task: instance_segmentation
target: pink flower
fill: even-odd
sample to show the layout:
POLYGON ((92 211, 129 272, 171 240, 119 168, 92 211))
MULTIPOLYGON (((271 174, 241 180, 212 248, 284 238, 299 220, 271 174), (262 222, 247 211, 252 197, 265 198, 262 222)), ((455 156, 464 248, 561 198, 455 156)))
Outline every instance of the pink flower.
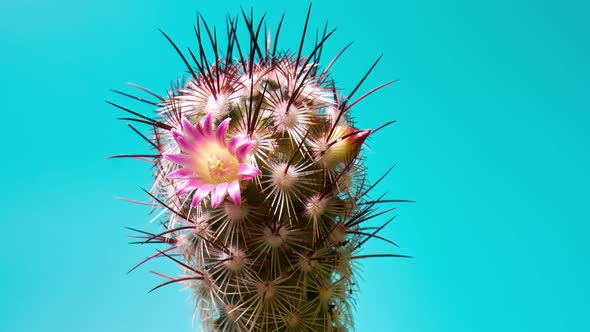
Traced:
POLYGON ((225 137, 231 119, 227 118, 219 124, 218 128, 214 132, 212 113, 208 113, 202 122, 193 125, 185 118, 181 119, 182 131, 172 130, 172 134, 183 153, 177 154, 163 154, 164 157, 174 163, 181 165, 183 167, 168 173, 167 178, 172 179, 182 179, 186 181, 175 194, 179 195, 196 190, 192 199, 192 207, 197 206, 205 197, 211 193, 211 207, 217 207, 223 201, 228 192, 234 204, 239 206, 241 202, 240 182, 248 180, 262 174, 258 168, 244 162, 247 155, 256 142, 241 135, 232 137, 227 143, 225 137))

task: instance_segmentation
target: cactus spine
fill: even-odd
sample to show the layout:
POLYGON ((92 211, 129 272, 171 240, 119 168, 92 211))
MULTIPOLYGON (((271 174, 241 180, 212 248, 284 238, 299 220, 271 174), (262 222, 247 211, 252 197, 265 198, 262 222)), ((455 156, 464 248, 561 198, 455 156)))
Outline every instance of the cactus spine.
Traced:
POLYGON ((139 264, 158 256, 173 261, 182 269, 180 276, 170 278, 155 288, 181 282, 193 291, 197 312, 206 331, 347 331, 353 328, 352 312, 356 290, 355 263, 358 259, 374 256, 403 257, 399 255, 360 255, 359 249, 371 237, 391 242, 376 234, 385 226, 367 227, 365 222, 382 213, 377 208, 385 199, 370 200, 367 195, 374 187, 365 181, 365 168, 360 153, 363 142, 376 131, 356 129, 350 118, 350 109, 368 94, 354 101, 350 99, 362 82, 346 97, 341 96, 329 74, 331 64, 322 70, 319 63, 324 43, 332 33, 325 30, 306 57, 302 53, 309 17, 308 12, 300 47, 297 53, 278 52, 276 46, 282 20, 274 35, 268 34, 263 45, 258 41, 263 20, 256 22, 242 12, 249 40, 246 45, 237 38, 238 19, 228 18, 228 45, 222 49, 215 34, 200 17, 195 30, 199 51, 183 54, 170 38, 165 34, 186 65, 189 76, 163 96, 148 92, 158 100, 152 101, 120 93, 156 107, 155 116, 146 116, 116 104, 112 104, 134 116, 125 120, 148 124, 152 135, 146 135, 130 126, 156 150, 153 155, 116 155, 152 161, 155 171, 155 181, 148 193, 155 211, 165 230, 156 234, 141 231, 145 243, 162 243, 166 247, 139 264))

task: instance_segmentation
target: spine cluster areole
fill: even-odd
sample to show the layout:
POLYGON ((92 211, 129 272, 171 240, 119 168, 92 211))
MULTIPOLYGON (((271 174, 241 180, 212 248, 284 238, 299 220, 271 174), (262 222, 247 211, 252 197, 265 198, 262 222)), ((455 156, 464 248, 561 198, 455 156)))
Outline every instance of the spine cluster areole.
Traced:
POLYGON ((117 92, 153 107, 155 114, 146 115, 117 104, 111 104, 130 114, 126 121, 149 126, 146 134, 130 124, 131 128, 151 145, 154 154, 118 155, 113 157, 130 157, 152 162, 155 172, 153 185, 147 192, 157 220, 164 226, 158 234, 139 230, 140 243, 161 243, 163 247, 139 264, 158 257, 175 262, 182 269, 178 276, 172 277, 160 274, 166 280, 153 289, 180 282, 192 290, 197 313, 206 331, 348 331, 354 328, 352 313, 357 290, 355 262, 370 257, 407 257, 395 254, 364 254, 359 251, 367 240, 374 238, 393 243, 377 234, 392 220, 377 226, 367 224, 369 220, 391 210, 380 210, 381 203, 402 202, 379 196, 370 198, 376 183, 369 185, 360 152, 365 140, 379 129, 358 129, 352 124, 350 109, 369 94, 391 83, 385 83, 355 100, 351 98, 374 67, 377 61, 348 96, 342 96, 330 75, 330 68, 341 52, 324 69, 319 65, 324 43, 333 32, 325 30, 317 36, 310 53, 303 54, 309 18, 309 10, 297 52, 277 51, 282 18, 275 32, 261 33, 264 22, 242 12, 242 19, 227 17, 227 45, 219 45, 216 30, 209 27, 200 15, 195 29, 198 51, 182 51, 164 33, 187 67, 187 76, 162 96, 137 86, 155 100, 117 92), (242 28, 247 37, 245 43, 237 37, 242 28))

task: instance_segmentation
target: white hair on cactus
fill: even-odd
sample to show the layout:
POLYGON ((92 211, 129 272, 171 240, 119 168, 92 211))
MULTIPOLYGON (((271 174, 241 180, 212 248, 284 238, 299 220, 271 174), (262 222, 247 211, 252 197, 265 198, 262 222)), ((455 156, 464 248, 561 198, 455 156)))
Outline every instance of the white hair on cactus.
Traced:
POLYGON ((376 239, 395 244, 377 234, 390 222, 375 226, 370 221, 386 212, 380 210, 382 204, 399 200, 369 199, 376 184, 369 184, 361 151, 367 137, 378 131, 357 129, 352 120, 351 108, 370 94, 389 84, 379 86, 355 100, 351 99, 375 66, 376 62, 346 97, 329 72, 341 52, 323 68, 324 44, 334 31, 323 30, 307 52, 309 10, 301 38, 292 52, 277 49, 282 18, 275 32, 261 33, 265 20, 256 21, 242 11, 245 27, 238 28, 238 20, 230 16, 227 21, 227 45, 220 45, 216 28, 208 26, 200 14, 194 30, 198 49, 185 52, 163 33, 186 66, 187 75, 179 79, 164 96, 136 86, 155 100, 119 93, 150 106, 148 115, 111 103, 131 116, 122 119, 149 126, 146 134, 130 125, 131 129, 150 145, 153 154, 117 155, 151 162, 154 172, 154 183, 147 192, 152 201, 143 203, 153 209, 153 221, 163 227, 156 233, 137 230, 139 242, 166 246, 132 269, 154 258, 161 258, 180 266, 180 277, 156 272, 165 282, 153 288, 179 283, 192 290, 195 314, 208 332, 280 331, 285 332, 339 332, 354 329, 352 310, 355 300, 359 259, 374 257, 403 257, 395 254, 359 254, 366 240, 376 239))

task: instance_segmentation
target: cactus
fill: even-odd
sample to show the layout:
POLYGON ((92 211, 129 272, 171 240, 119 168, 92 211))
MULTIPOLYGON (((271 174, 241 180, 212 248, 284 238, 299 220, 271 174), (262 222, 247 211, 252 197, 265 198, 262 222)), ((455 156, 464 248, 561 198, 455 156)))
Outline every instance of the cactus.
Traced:
POLYGON ((206 331, 347 331, 354 328, 352 316, 357 287, 355 266, 359 259, 371 257, 407 257, 395 254, 366 255, 359 252, 363 244, 372 237, 392 243, 378 234, 390 221, 378 227, 367 227, 367 221, 386 212, 377 208, 382 204, 401 200, 369 199, 369 193, 376 185, 367 184, 361 149, 366 139, 378 130, 361 130, 353 126, 350 109, 367 95, 393 82, 385 83, 353 101, 352 97, 379 60, 372 67, 348 96, 341 96, 328 71, 340 53, 322 70, 319 63, 324 43, 333 34, 325 29, 307 57, 302 54, 310 14, 309 10, 297 52, 277 52, 277 44, 282 18, 274 34, 268 33, 261 44, 258 38, 264 18, 257 22, 242 11, 249 43, 240 43, 238 36, 238 18, 227 17, 227 46, 221 47, 214 32, 199 15, 195 31, 199 52, 184 54, 166 34, 162 32, 188 68, 188 76, 170 89, 165 97, 136 86, 158 100, 154 101, 116 91, 157 109, 153 116, 147 116, 117 104, 111 104, 132 115, 124 120, 149 125, 150 135, 128 125, 152 146, 154 154, 114 156, 136 158, 154 163, 154 185, 146 193, 164 230, 158 233, 140 231, 141 243, 160 243, 165 247, 137 265, 157 257, 169 259, 182 269, 177 278, 158 273, 167 280, 153 289, 180 282, 193 291, 196 311, 206 331))

